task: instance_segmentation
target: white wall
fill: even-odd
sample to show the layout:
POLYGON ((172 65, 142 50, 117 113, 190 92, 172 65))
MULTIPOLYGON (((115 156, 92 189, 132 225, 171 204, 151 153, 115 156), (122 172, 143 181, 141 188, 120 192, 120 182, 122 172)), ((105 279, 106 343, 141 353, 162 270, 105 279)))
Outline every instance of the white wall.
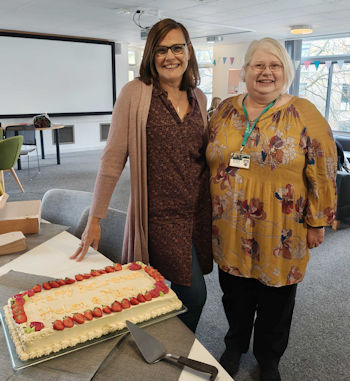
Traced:
MULTIPOLYGON (((57 124, 74 125, 74 130, 75 144, 60 144, 60 149, 61 153, 68 152, 73 152, 103 148, 106 142, 100 142, 100 123, 109 123, 111 120, 111 115, 100 115, 96 116, 62 117, 50 118, 53 124, 57 124)), ((117 54, 115 57, 116 75, 116 81, 117 97, 122 87, 128 82, 128 44, 121 44, 121 54, 117 54)), ((43 131, 45 154, 56 154, 56 146, 53 142, 52 137, 52 131, 43 131)), ((16 118, 14 119, 1 119, 0 122, 5 123, 29 123, 33 120, 29 118, 16 118)), ((37 132, 37 141, 39 150, 40 152, 40 139, 39 132, 37 132)))
POLYGON ((245 43, 243 44, 219 45, 215 45, 213 49, 213 56, 217 63, 213 68, 213 97, 217 96, 223 99, 227 98, 232 96, 232 94, 228 94, 228 75, 229 69, 241 69, 244 61, 244 56, 249 45, 249 43, 245 43), (230 57, 235 57, 233 64, 231 65, 230 61, 230 57), (223 63, 222 57, 227 57, 226 64, 223 63), (218 60, 219 56, 221 58, 218 60))

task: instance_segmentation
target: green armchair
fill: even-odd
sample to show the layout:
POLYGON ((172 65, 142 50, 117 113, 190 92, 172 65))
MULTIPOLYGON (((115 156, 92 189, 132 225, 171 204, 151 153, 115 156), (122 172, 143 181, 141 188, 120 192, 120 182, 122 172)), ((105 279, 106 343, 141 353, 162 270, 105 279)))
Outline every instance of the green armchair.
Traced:
POLYGON ((15 179, 22 192, 24 192, 22 185, 13 167, 14 167, 20 153, 23 142, 23 136, 16 136, 11 138, 0 140, 0 180, 3 186, 3 191, 5 191, 4 175, 4 171, 11 171, 11 172, 15 179))

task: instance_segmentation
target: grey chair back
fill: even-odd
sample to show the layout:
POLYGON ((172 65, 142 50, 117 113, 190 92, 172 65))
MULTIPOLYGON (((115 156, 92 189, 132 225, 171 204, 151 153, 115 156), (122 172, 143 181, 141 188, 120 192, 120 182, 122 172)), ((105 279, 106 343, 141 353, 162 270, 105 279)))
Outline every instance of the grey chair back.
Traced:
MULTIPOLYGON (((98 248, 98 251, 114 262, 118 262, 121 263, 122 259, 122 254, 124 231, 127 213, 113 208, 108 208, 106 218, 100 220, 101 232, 101 236, 98 248)), ((80 238, 86 226, 89 214, 89 208, 86 208, 82 214, 80 220, 74 233, 76 237, 80 238)))
POLYGON ((23 136, 23 145, 36 145, 35 131, 36 132, 34 125, 24 126, 17 126, 13 125, 15 126, 7 126, 5 130, 5 134, 6 138, 7 138, 19 135, 23 136))
POLYGON ((70 226, 69 230, 67 231, 73 234, 78 225, 81 216, 84 210, 89 207, 92 201, 93 195, 91 192, 63 189, 49 189, 44 195, 42 201, 42 210, 41 217, 46 220, 52 223, 70 226))

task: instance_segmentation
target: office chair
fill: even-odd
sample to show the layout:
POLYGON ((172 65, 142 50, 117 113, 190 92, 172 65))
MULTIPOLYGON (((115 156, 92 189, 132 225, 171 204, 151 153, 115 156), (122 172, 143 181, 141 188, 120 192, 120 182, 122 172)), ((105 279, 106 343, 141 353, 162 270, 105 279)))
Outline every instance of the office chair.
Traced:
MULTIPOLYGON (((113 208, 108 208, 106 217, 100 220, 101 232, 101 236, 98 247, 99 252, 114 262, 122 263, 122 254, 124 234, 124 230, 126 221, 127 213, 113 208)), ((75 237, 80 238, 86 226, 89 215, 89 208, 86 208, 81 215, 80 220, 74 232, 75 237)))
POLYGON ((28 164, 28 174, 29 172, 29 153, 36 150, 38 170, 40 174, 40 169, 39 158, 36 140, 35 133, 36 131, 34 125, 25 126, 16 125, 12 126, 7 126, 5 130, 5 134, 6 138, 20 135, 23 136, 23 145, 19 156, 27 156, 28 164))
POLYGON ((3 190, 5 193, 5 184, 3 171, 10 171, 15 179, 22 192, 24 192, 22 185, 13 167, 15 164, 19 156, 23 141, 23 136, 17 136, 0 141, 0 180, 3 186, 3 190))
POLYGON ((85 209, 91 205, 93 194, 90 192, 76 190, 62 189, 51 189, 46 191, 42 198, 41 217, 46 220, 52 223, 69 226, 68 232, 73 234, 79 223, 81 215, 85 209))

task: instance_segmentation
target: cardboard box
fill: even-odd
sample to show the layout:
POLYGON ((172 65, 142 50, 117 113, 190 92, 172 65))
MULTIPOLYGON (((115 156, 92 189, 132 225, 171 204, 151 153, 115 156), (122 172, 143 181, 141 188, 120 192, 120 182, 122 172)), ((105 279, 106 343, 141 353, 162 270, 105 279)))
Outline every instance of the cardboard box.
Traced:
POLYGON ((23 201, 7 202, 4 208, 0 209, 0 234, 17 231, 20 231, 24 234, 30 234, 39 232, 41 213, 41 200, 32 200, 30 201, 23 201))
POLYGON ((1 195, 0 198, 0 209, 4 208, 7 200, 9 196, 7 196, 9 195, 5 193, 1 195))
POLYGON ((18 231, 14 232, 7 233, 1 234, 0 235, 0 255, 15 253, 22 251, 26 249, 26 243, 25 241, 26 239, 22 232, 18 231))

